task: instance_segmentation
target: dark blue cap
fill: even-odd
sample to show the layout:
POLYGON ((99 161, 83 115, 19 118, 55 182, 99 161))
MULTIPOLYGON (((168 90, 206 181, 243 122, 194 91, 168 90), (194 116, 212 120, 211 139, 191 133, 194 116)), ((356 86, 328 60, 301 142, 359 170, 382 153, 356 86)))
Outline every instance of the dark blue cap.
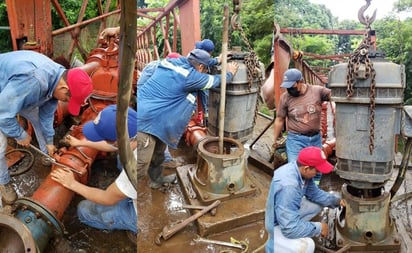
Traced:
POLYGON ((211 53, 214 49, 215 47, 213 42, 209 39, 204 39, 204 40, 196 42, 195 44, 195 48, 197 49, 201 49, 207 51, 209 53, 211 53))
MULTIPOLYGON (((95 119, 84 124, 83 129, 83 133, 86 138, 91 141, 100 141, 104 140, 109 141, 117 141, 116 126, 116 105, 109 105, 100 112, 95 119)), ((128 108, 128 113, 127 118, 129 138, 134 137, 137 133, 137 115, 136 111, 131 108, 128 108)))
POLYGON ((287 70, 284 74, 284 76, 283 81, 280 87, 285 88, 290 88, 298 81, 302 80, 302 75, 301 71, 295 68, 294 68, 287 70))

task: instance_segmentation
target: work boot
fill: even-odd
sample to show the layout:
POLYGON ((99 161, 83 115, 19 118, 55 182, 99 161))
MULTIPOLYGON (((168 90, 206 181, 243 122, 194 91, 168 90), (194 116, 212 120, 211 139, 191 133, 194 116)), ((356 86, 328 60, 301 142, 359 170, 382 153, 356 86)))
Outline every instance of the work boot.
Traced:
POLYGON ((183 163, 179 161, 177 160, 179 159, 173 158, 172 159, 167 161, 163 162, 161 166, 163 166, 165 168, 174 169, 183 165, 183 163))
POLYGON ((157 189, 161 187, 166 184, 173 184, 177 183, 177 179, 175 174, 173 174, 166 176, 162 176, 156 180, 151 182, 150 185, 151 188, 153 189, 157 189))
POLYGON ((10 182, 4 185, 0 185, 0 191, 2 199, 2 203, 5 204, 10 205, 14 203, 16 201, 17 197, 16 191, 14 189, 11 180, 10 182))

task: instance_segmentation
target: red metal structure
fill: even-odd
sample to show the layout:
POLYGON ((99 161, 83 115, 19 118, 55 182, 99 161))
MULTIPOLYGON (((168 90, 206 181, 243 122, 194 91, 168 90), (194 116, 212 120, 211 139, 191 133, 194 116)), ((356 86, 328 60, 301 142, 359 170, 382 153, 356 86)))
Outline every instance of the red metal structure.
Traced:
MULTIPOLYGON (((62 0, 6 0, 13 46, 13 50, 33 50, 44 54, 52 58, 63 57, 71 65, 77 64, 74 57, 80 56, 81 66, 92 78, 94 91, 83 110, 78 125, 73 126, 71 134, 78 138, 84 138, 81 133, 82 124, 94 118, 104 107, 117 102, 119 86, 119 47, 117 38, 111 38, 106 45, 90 50, 81 36, 93 34, 94 39, 106 27, 117 26, 121 8, 120 2, 97 0, 95 7, 100 16, 85 20, 86 9, 90 5, 89 1, 82 1, 75 24, 70 23, 61 5, 62 0), (59 16, 64 27, 52 30, 52 9, 59 16), (58 50, 59 43, 63 45, 62 49, 58 50)), ((30 198, 18 199, 14 216, 0 216, 0 227, 9 236, 0 238, 0 243, 6 250, 18 248, 20 252, 41 252, 53 236, 63 233, 60 221, 74 194, 74 193, 50 179, 50 174, 30 198)), ((137 42, 136 61, 133 82, 133 89, 135 93, 138 74, 148 62, 163 58, 169 53, 178 51, 178 38, 182 38, 180 42, 180 54, 185 55, 192 49, 195 41, 200 40, 200 0, 172 0, 163 8, 140 8, 136 10, 137 17, 148 20, 147 25, 137 28, 137 42), (158 38, 159 30, 162 36, 158 38)), ((283 74, 289 67, 291 60, 297 68, 301 69, 306 81, 315 85, 326 85, 327 78, 314 71, 305 61, 302 52, 295 51, 282 36, 281 33, 339 34, 344 35, 351 34, 358 35, 364 33, 359 31, 330 31, 281 29, 275 25, 273 69, 266 85, 262 87, 263 92, 269 100, 271 109, 277 106, 281 92, 280 86, 283 74)), ((82 148, 63 148, 54 156, 58 164, 52 165, 52 170, 62 167, 66 167, 76 172, 76 179, 83 183, 88 183, 92 163, 101 154, 94 149, 82 148)), ((193 146, 206 136, 207 128, 201 125, 196 114, 189 123, 185 136, 186 143, 193 146)), ((55 125, 59 125, 68 115, 65 104, 60 104, 56 113, 55 125)), ((335 145, 334 140, 325 140, 323 148, 328 155, 332 154, 335 145)), ((325 115, 321 132, 325 133, 327 126, 325 115)), ((303 54, 315 58, 323 56, 303 54)), ((331 60, 339 56, 329 56, 331 60)))
MULTIPOLYGON (((116 103, 119 85, 119 47, 117 38, 111 38, 108 44, 94 49, 88 53, 87 44, 81 38, 94 25, 99 27, 93 36, 97 41, 97 36, 105 27, 118 25, 118 21, 121 5, 116 1, 106 1, 98 0, 96 7, 100 16, 85 20, 85 15, 89 2, 83 0, 76 23, 71 25, 58 0, 8 0, 6 1, 13 47, 14 50, 33 50, 44 54, 52 58, 60 58, 59 62, 71 62, 71 65, 80 65, 92 78, 94 90, 82 111, 78 125, 72 126, 70 134, 80 139, 84 138, 81 131, 82 124, 95 118, 98 112, 108 105, 116 103), (52 9, 59 15, 64 27, 52 31, 52 9), (70 40, 63 52, 57 49, 65 38, 70 40), (81 60, 74 60, 76 55, 80 55, 81 60)), ((66 209, 72 200, 74 193, 52 180, 49 174, 40 186, 31 197, 18 198, 12 216, 0 215, 0 230, 9 236, 3 236, 0 240, 1 249, 10 252, 43 252, 50 239, 63 233, 63 228, 60 221, 66 209)), ((136 63, 132 88, 135 94, 138 75, 138 69, 142 70, 146 63, 162 57, 173 51, 177 51, 177 38, 182 36, 186 39, 181 43, 182 53, 188 53, 193 47, 195 41, 200 39, 199 1, 178 0, 170 2, 165 8, 149 9, 136 9, 136 16, 151 20, 145 28, 138 28, 136 63), (156 34, 157 29, 161 29, 164 36, 162 43, 164 47, 159 50, 156 34), (167 35, 172 26, 173 32, 172 39, 167 35), (177 34, 180 29, 181 35, 177 34)), ((90 177, 91 165, 97 157, 104 155, 93 149, 85 147, 60 148, 54 156, 57 163, 53 164, 51 170, 64 167, 74 171, 76 180, 86 184, 90 177)), ((61 124, 68 115, 65 104, 60 104, 56 112, 55 126, 61 124)))
MULTIPOLYGON (((30 198, 19 198, 14 205, 15 207, 14 216, 0 216, 0 228, 3 232, 7 232, 8 237, 2 238, 1 245, 1 250, 22 249, 17 252, 42 252, 51 238, 64 232, 60 221, 66 209, 69 205, 75 193, 53 180, 49 174, 30 198), (28 236, 33 238, 33 240, 25 240, 28 236), (24 225, 25 229, 20 228, 24 225)), ((93 120, 101 110, 110 104, 116 103, 117 87, 117 47, 113 42, 113 45, 105 49, 101 48, 96 49, 90 54, 88 62, 83 67, 91 76, 93 82, 98 84, 89 99, 87 108, 83 111, 79 125, 73 125, 70 134, 79 139, 84 139, 82 132, 82 125, 88 121, 93 120)), ((69 148, 61 148, 54 156, 56 163, 52 164, 51 171, 62 167, 67 168, 75 172, 75 179, 83 184, 87 184, 90 178, 91 170, 91 166, 97 157, 106 155, 92 148, 86 147, 71 147, 69 148)))
MULTIPOLYGON (((115 0, 104 1, 96 0, 96 6, 92 6, 88 1, 83 1, 78 13, 78 18, 76 23, 71 24, 62 8, 59 0, 6 0, 7 9, 13 46, 14 51, 25 49, 38 51, 53 58, 62 55, 70 61, 77 51, 81 56, 82 60, 86 60, 88 56, 87 46, 81 37, 88 34, 88 24, 98 24, 98 32, 109 26, 117 26, 121 7, 119 2, 115 0), (56 52, 55 42, 61 34, 71 37, 67 48, 63 51, 56 52), (52 9, 56 12, 64 26, 53 31, 52 27, 52 9), (86 8, 94 8, 98 10, 99 16, 85 20, 86 8)), ((138 69, 142 69, 146 63, 164 57, 169 53, 177 51, 178 37, 183 38, 180 45, 182 49, 181 54, 187 54, 193 47, 196 40, 200 40, 200 0, 173 0, 165 8, 138 8, 135 13, 140 19, 144 19, 149 21, 145 27, 138 27, 137 36, 138 49, 136 55, 138 69), (160 41, 156 34, 160 30, 163 37, 160 41), (160 43, 163 47, 159 48, 160 43)))

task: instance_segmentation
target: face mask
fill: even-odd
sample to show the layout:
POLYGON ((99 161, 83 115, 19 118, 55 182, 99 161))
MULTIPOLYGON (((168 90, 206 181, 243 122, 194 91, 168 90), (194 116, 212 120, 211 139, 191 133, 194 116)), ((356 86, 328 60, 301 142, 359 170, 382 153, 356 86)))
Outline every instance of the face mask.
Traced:
POLYGON ((287 91, 290 95, 294 97, 298 97, 300 94, 296 87, 290 87, 292 88, 288 88, 287 91))

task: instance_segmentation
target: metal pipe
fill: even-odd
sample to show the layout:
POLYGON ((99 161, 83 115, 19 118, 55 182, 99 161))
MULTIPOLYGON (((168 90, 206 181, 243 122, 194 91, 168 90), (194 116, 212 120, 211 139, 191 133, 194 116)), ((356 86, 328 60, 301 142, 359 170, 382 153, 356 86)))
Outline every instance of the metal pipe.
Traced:
POLYGON ((404 152, 399 170, 398 175, 393 185, 390 190, 391 198, 392 199, 393 198, 400 187, 405 178, 405 176, 408 166, 410 159, 411 152, 412 148, 412 139, 408 138, 405 145, 404 152))
MULTIPOLYGON (((51 179, 50 173, 30 198, 20 198, 15 202, 16 209, 14 218, 13 216, 0 217, 0 229, 5 233, 9 233, 13 234, 13 240, 3 241, 2 247, 7 247, 8 244, 15 244, 17 240, 22 245, 18 246, 27 250, 24 252, 42 252, 51 238, 59 234, 63 234, 64 230, 60 221, 65 211, 69 205, 75 193, 51 179), (34 241, 36 246, 34 250, 32 246, 25 245, 27 244, 23 239, 26 237, 32 237, 32 241, 34 241), (22 223, 27 229, 27 233, 23 234, 19 233, 22 223), (1 224, 12 224, 5 227, 1 224), (15 239, 24 236, 19 240, 15 239)), ((84 184, 88 183, 92 164, 98 154, 97 150, 86 147, 72 147, 68 149, 64 148, 59 150, 60 155, 55 154, 53 159, 59 162, 52 165, 51 171, 64 167, 68 167, 77 172, 74 176, 76 180, 84 184)), ((81 132, 81 125, 73 129, 72 135, 80 139, 84 138, 81 132)))
POLYGON ((222 59, 221 82, 221 97, 219 115, 219 153, 223 155, 224 129, 225 108, 226 94, 226 84, 227 62, 228 40, 229 13, 229 8, 226 4, 224 7, 223 31, 222 42, 222 59))
MULTIPOLYGON (((65 211, 69 205, 75 193, 53 180, 52 179, 50 173, 30 198, 19 198, 15 203, 15 207, 12 216, 0 216, 0 234, 5 234, 9 235, 7 238, 2 236, 0 240, 0 252, 21 252, 34 253, 43 252, 51 238, 57 235, 62 235, 64 231, 63 226, 60 221, 65 211), (8 249, 20 249, 17 251, 8 251, 8 249)), ((91 167, 99 152, 94 148, 84 147, 77 147, 61 148, 52 158, 52 164, 51 171, 61 168, 68 168, 74 172, 75 179, 84 184, 88 183, 91 172, 91 167)), ((79 139, 85 139, 82 132, 83 124, 93 119, 97 116, 98 112, 108 105, 105 100, 93 100, 95 104, 89 106, 82 114, 80 124, 72 127, 71 135, 79 139)), ((93 67, 96 67, 96 63, 92 63, 93 67)), ((39 151, 35 146, 34 150, 39 151)))

